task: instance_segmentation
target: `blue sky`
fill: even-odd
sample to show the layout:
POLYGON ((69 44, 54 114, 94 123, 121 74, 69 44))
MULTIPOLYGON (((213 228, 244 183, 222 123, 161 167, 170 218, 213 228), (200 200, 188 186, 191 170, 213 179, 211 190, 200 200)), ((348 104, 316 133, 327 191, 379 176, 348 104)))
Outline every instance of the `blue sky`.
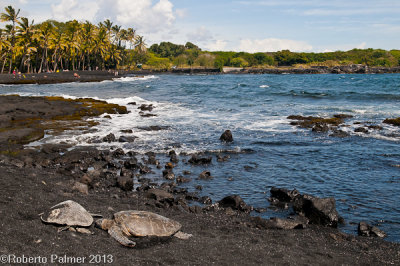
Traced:
POLYGON ((183 44, 187 41, 191 41, 204 49, 213 50, 226 50, 256 52, 261 51, 275 51, 286 49, 293 51, 311 51, 318 52, 364 48, 400 49, 400 0, 394 0, 301 0, 253 0, 249 1, 213 0, 11 0, 0 0, 2 8, 9 4, 21 9, 21 15, 33 18, 38 22, 51 18, 64 21, 74 18, 96 22, 109 18, 116 23, 125 27, 134 27, 140 35, 144 35, 147 44, 165 41, 183 44))

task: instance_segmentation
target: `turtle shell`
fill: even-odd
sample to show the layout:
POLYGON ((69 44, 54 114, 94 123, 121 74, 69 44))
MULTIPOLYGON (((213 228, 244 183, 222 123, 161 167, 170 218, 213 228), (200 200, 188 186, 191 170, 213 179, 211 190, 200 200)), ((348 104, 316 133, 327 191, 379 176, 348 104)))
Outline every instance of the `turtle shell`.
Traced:
POLYGON ((88 212, 79 204, 71 200, 69 200, 60 203, 50 208, 50 210, 41 215, 41 220, 46 223, 50 223, 62 225, 73 226, 82 226, 84 227, 89 226, 93 223, 93 219, 92 215, 88 212))
POLYGON ((124 211, 118 212, 114 214, 114 219, 115 223, 121 227, 124 232, 128 231, 132 236, 157 236, 159 237, 170 236, 174 234, 180 230, 182 226, 179 222, 173 220, 157 214, 151 212, 143 211, 136 211, 133 210, 129 211, 124 211))

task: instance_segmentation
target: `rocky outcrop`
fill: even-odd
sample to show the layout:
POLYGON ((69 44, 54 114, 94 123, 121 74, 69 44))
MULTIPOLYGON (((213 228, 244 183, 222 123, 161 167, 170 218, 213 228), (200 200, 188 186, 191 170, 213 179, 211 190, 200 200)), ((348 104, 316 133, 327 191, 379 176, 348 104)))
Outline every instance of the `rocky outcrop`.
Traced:
POLYGON ((220 207, 227 208, 232 208, 232 209, 241 211, 246 212, 250 212, 253 208, 245 203, 241 197, 237 195, 231 195, 224 198, 218 202, 220 207))
POLYGON ((360 222, 358 226, 358 235, 362 236, 371 237, 378 237, 383 238, 387 236, 386 233, 375 226, 372 226, 368 224, 365 222, 360 222))
POLYGON ((112 133, 108 134, 107 136, 103 137, 102 141, 105 142, 112 143, 110 142, 115 142, 116 140, 116 138, 114 134, 112 133))
POLYGON ((272 187, 270 190, 271 197, 272 199, 276 199, 280 201, 287 202, 293 202, 296 198, 300 196, 300 194, 296 189, 290 190, 282 188, 280 188, 272 187))
POLYGON ((208 164, 212 162, 212 158, 211 156, 209 157, 199 157, 196 155, 192 155, 192 156, 188 161, 189 163, 197 165, 206 164, 208 164))
POLYGON ((220 140, 224 142, 233 142, 233 136, 231 131, 229 130, 225 130, 223 134, 220 136, 220 140))
POLYGON ((299 214, 303 215, 308 218, 311 224, 315 224, 320 225, 332 227, 337 228, 340 218, 338 213, 336 209, 336 202, 334 198, 320 198, 308 195, 303 195, 296 198, 293 205, 294 210, 299 214))

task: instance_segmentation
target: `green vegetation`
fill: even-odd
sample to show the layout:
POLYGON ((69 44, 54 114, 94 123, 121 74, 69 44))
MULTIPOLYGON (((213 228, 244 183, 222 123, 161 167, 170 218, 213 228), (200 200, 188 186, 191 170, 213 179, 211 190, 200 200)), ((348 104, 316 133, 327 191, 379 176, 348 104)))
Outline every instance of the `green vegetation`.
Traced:
POLYGON ((0 16, 0 20, 8 23, 4 29, 0 29, 0 65, 2 73, 6 71, 10 73, 14 70, 31 73, 65 70, 81 70, 134 69, 138 66, 151 69, 166 70, 176 67, 180 68, 199 67, 204 68, 243 67, 260 68, 283 67, 337 66, 341 65, 360 64, 379 67, 394 67, 400 65, 400 50, 362 49, 353 49, 349 51, 340 51, 320 53, 297 53, 286 50, 275 52, 255 53, 219 51, 215 52, 203 51, 190 41, 183 45, 166 42, 151 45, 147 50, 144 38, 136 34, 133 28, 124 29, 108 20, 95 25, 88 21, 80 22, 75 20, 64 22, 49 20, 36 25, 27 18, 19 17, 19 10, 15 10, 12 6, 8 6, 0 16))
POLYGON ((50 20, 37 24, 24 17, 19 17, 20 10, 16 10, 11 6, 7 6, 4 13, 0 13, 0 21, 10 23, 0 30, 0 65, 2 73, 6 71, 10 73, 14 70, 31 73, 36 73, 63 70, 91 70, 98 69, 102 70, 129 67, 147 61, 145 41, 142 36, 137 35, 133 28, 124 29, 108 20, 95 25, 88 21, 80 22, 74 20, 66 22, 61 22, 50 20))
POLYGON ((326 66, 330 67, 343 65, 360 64, 377 67, 394 67, 400 65, 400 50, 393 50, 389 51, 378 49, 353 49, 349 51, 340 51, 320 53, 297 53, 286 50, 276 52, 254 53, 254 54, 243 52, 231 52, 221 51, 215 52, 203 51, 195 45, 189 42, 184 45, 180 45, 167 42, 163 42, 159 44, 153 44, 149 49, 150 58, 157 58, 157 60, 150 60, 146 62, 149 67, 159 68, 161 59, 167 59, 161 62, 163 68, 174 66, 181 67, 210 67, 221 68, 225 66, 230 67, 240 67, 267 68, 280 66, 285 67, 295 67, 326 66))

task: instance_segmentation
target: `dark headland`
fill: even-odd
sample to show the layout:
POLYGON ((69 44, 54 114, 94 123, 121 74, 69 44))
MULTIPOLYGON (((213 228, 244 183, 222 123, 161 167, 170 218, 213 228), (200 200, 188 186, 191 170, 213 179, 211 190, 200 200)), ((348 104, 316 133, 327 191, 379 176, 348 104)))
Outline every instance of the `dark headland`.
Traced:
MULTIPOLYGON (((89 264, 89 260, 95 258, 98 264, 129 265, 260 265, 400 265, 400 244, 388 242, 375 237, 363 237, 344 234, 335 228, 299 222, 304 229, 279 229, 277 224, 266 220, 253 218, 247 211, 251 208, 235 196, 217 205, 211 205, 208 199, 202 199, 204 205, 192 204, 196 200, 196 195, 175 187, 175 182, 185 182, 184 178, 167 180, 172 172, 171 165, 182 162, 183 156, 169 152, 171 164, 166 164, 163 175, 164 164, 157 168, 157 162, 168 155, 125 153, 121 150, 99 150, 89 147, 72 150, 65 144, 43 146, 39 148, 23 148, 22 144, 40 138, 40 134, 33 136, 30 132, 41 132, 47 130, 53 133, 78 125, 84 130, 89 130, 92 124, 85 122, 85 117, 110 112, 123 114, 127 109, 92 100, 64 100, 59 98, 0 96, 0 191, 0 231, 0 254, 28 258, 46 257, 48 263, 62 264, 64 259, 86 258, 84 265, 89 264), (134 209, 151 211, 179 221, 182 225, 182 231, 193 235, 189 240, 149 238, 137 239, 137 246, 131 249, 121 246, 105 232, 92 225, 89 229, 93 234, 85 234, 69 231, 57 232, 58 227, 42 223, 38 215, 63 200, 75 200, 92 213, 101 214, 108 219, 117 211, 134 209), (164 181, 162 185, 153 184, 146 179, 146 174, 149 170, 157 172, 164 181), (132 175, 139 177, 136 186, 139 190, 133 190, 132 175)), ((203 161, 191 158, 192 163, 201 163, 203 161)), ((193 167, 187 163, 188 172, 193 167)))
POLYGON ((369 67, 365 65, 356 64, 352 65, 330 67, 322 66, 313 66, 305 68, 285 67, 261 68, 244 68, 224 67, 223 69, 213 68, 177 68, 160 70, 156 69, 105 71, 67 71, 47 73, 21 74, 0 74, 0 84, 51 84, 58 83, 81 82, 97 82, 130 76, 134 76, 138 77, 155 74, 373 74, 396 73, 400 73, 400 67, 369 67))

